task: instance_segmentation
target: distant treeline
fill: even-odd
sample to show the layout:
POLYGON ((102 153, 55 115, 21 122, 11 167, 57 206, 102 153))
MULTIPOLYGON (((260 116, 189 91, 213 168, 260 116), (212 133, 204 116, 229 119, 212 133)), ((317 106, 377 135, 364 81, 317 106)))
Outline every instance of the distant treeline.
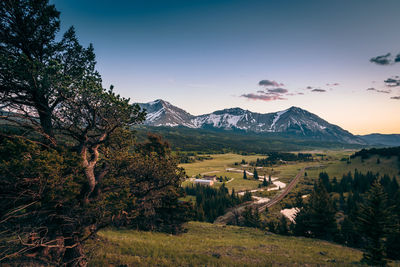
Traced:
POLYGON ((179 160, 180 163, 192 163, 198 161, 210 160, 213 159, 210 155, 203 155, 196 152, 177 152, 176 155, 179 160))
POLYGON ((366 159, 373 155, 376 155, 389 158, 390 157, 394 156, 398 156, 400 161, 400 147, 390 147, 388 148, 379 148, 363 149, 351 155, 351 158, 354 158, 359 156, 363 159, 366 159))
POLYGON ((313 159, 312 154, 308 153, 292 153, 274 152, 271 152, 267 153, 268 157, 259 159, 258 157, 254 163, 254 161, 249 163, 252 166, 261 166, 265 167, 280 163, 280 162, 285 161, 283 162, 298 161, 312 161, 313 159))

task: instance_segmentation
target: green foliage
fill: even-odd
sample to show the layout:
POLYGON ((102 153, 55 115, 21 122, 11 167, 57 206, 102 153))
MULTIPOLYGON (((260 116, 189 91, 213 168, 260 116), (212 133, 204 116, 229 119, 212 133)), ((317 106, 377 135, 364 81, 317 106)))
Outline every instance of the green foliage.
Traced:
POLYGON ((230 195, 228 191, 224 184, 218 189, 211 187, 198 184, 194 186, 185 187, 185 191, 187 195, 191 195, 196 197, 196 204, 195 209, 196 213, 195 218, 196 220, 201 221, 214 222, 215 219, 225 213, 227 209, 235 206, 245 201, 245 197, 242 198, 235 193, 234 188, 230 195))
POLYGON ((0 35, 0 104, 8 110, 17 112, 3 112, 1 125, 6 126, 11 122, 14 131, 2 132, 2 136, 21 134, 42 141, 42 145, 20 139, 1 139, 2 148, 12 151, 11 156, 7 155, 5 150, 1 151, 1 192, 5 194, 1 201, 1 242, 12 241, 0 255, 0 260, 10 260, 10 257, 20 258, 27 254, 34 258, 55 265, 68 264, 85 265, 86 261, 80 244, 100 228, 118 221, 137 228, 158 230, 176 233, 182 230, 181 225, 190 217, 188 204, 177 201, 182 194, 180 186, 185 173, 179 168, 167 145, 150 136, 150 142, 134 147, 131 134, 126 131, 128 127, 144 120, 145 115, 137 105, 130 105, 128 100, 115 93, 112 87, 107 91, 102 87, 100 74, 95 69, 96 62, 93 46, 85 48, 79 43, 73 28, 69 29, 60 41, 56 41, 55 37, 59 30, 59 12, 45 0, 0 1, 1 28, 0 35))
POLYGON ((313 159, 312 155, 309 153, 296 153, 298 154, 293 153, 273 152, 272 152, 265 153, 269 156, 268 157, 259 159, 259 158, 254 162, 250 162, 250 165, 255 166, 262 166, 267 167, 272 166, 278 164, 282 162, 291 161, 312 161, 313 159))
MULTIPOLYGON (((136 153, 129 153, 116 162, 113 171, 110 175, 113 179, 110 184, 106 184, 103 186, 113 188, 109 197, 115 197, 122 201, 124 209, 118 211, 120 212, 114 219, 114 224, 127 226, 139 229, 162 231, 172 233, 178 233, 183 230, 182 224, 192 218, 191 208, 191 204, 177 200, 184 195, 183 189, 180 187, 185 178, 185 174, 183 169, 178 167, 178 159, 171 152, 167 143, 157 136, 150 135, 148 142, 136 145, 136 153), (125 198, 121 198, 121 192, 124 192, 128 190, 125 198)), ((115 209, 115 205, 112 201, 108 209, 115 209)))
POLYGON ((366 241, 365 251, 363 255, 363 260, 370 265, 379 266, 386 265, 385 256, 384 238, 390 233, 393 227, 393 216, 391 215, 392 211, 388 206, 387 200, 387 196, 382 185, 377 181, 375 181, 366 195, 364 202, 360 204, 359 209, 360 207, 359 215, 357 219, 358 229, 361 235, 366 241))
POLYGON ((252 201, 252 195, 249 191, 245 191, 244 195, 243 196, 243 200, 244 202, 251 201, 252 201))
POLYGON ((280 218, 279 222, 277 226, 276 232, 279 234, 284 235, 288 235, 289 231, 288 225, 288 221, 286 217, 282 215, 280 218))
POLYGON ((351 155, 351 158, 355 158, 359 156, 364 159, 366 159, 373 155, 377 155, 385 157, 398 156, 400 156, 400 147, 390 147, 388 148, 379 148, 363 149, 351 155))
POLYGON ((68 151, 49 149, 44 149, 33 142, 17 139, 0 138, 0 216, 1 220, 0 227, 0 238, 1 246, 7 248, 1 251, 0 259, 7 259, 17 251, 21 254, 26 253, 35 255, 40 252, 43 259, 53 264, 59 264, 68 260, 71 251, 63 247, 73 245, 76 239, 80 240, 86 238, 90 231, 89 227, 99 214, 97 209, 82 208, 79 201, 82 187, 85 183, 77 155, 68 151), (40 251, 43 248, 47 248, 44 252, 40 251))
POLYGON ((253 173, 253 178, 256 180, 260 179, 259 178, 258 173, 256 168, 254 168, 253 173))
POLYGON ((261 227, 261 220, 260 215, 257 208, 254 208, 250 206, 246 206, 248 207, 245 207, 243 214, 242 212, 243 221, 242 225, 245 226, 249 227, 253 227, 257 228, 261 227))
POLYGON ((0 7, 1 23, 0 41, 2 49, 0 49, 0 67, 1 71, 0 80, 0 99, 2 104, 8 108, 20 111, 24 120, 20 119, 20 114, 14 118, 7 118, 18 123, 24 122, 24 127, 35 131, 53 144, 56 144, 53 120, 58 117, 53 116, 54 110, 60 108, 59 104, 71 97, 75 96, 75 89, 79 87, 89 78, 101 82, 100 78, 94 67, 96 63, 92 45, 84 49, 78 42, 72 27, 65 33, 61 41, 57 42, 55 38, 60 28, 59 12, 55 9, 54 5, 49 5, 48 0, 17 0, 15 1, 1 1, 0 7))
POLYGON ((337 231, 337 227, 335 219, 335 210, 333 206, 333 203, 326 189, 323 184, 323 181, 320 179, 314 187, 314 189, 311 194, 308 202, 300 211, 297 215, 295 219, 296 225, 294 230, 297 235, 301 235, 329 240, 332 240, 335 235, 337 231))
MULTIPOLYGON (((400 195, 399 186, 396 177, 391 178, 387 175, 381 176, 368 171, 365 175, 356 170, 352 173, 350 172, 343 175, 339 183, 336 178, 330 180, 327 173, 321 172, 319 181, 323 184, 324 188, 329 188, 332 195, 336 195, 334 206, 338 207, 339 211, 336 215, 340 219, 339 235, 334 239, 349 246, 365 248, 364 259, 367 263, 374 265, 384 265, 386 261, 385 258, 400 259, 398 240, 400 240, 400 222, 399 218, 400 212, 400 195)), ((296 222, 301 222, 295 226, 295 233, 303 234, 310 230, 307 223, 305 228, 301 212, 296 218, 296 222)))
POLYGON ((271 183, 267 182, 265 175, 262 183, 263 188, 264 187, 269 186, 269 184, 271 183))

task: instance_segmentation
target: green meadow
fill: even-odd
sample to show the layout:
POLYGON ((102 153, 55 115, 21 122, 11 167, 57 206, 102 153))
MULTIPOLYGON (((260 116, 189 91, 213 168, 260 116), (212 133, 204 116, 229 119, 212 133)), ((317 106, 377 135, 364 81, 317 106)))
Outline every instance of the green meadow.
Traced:
MULTIPOLYGON (((259 175, 270 174, 275 177, 279 177, 280 182, 288 183, 304 167, 310 167, 307 171, 308 177, 317 178, 320 172, 327 172, 331 178, 336 177, 339 181, 343 174, 354 171, 356 169, 361 172, 365 173, 369 171, 382 174, 387 174, 391 177, 395 176, 399 177, 400 170, 396 157, 387 158, 383 157, 379 157, 379 164, 378 161, 378 156, 373 156, 368 159, 363 160, 359 157, 350 160, 350 163, 341 160, 348 157, 355 152, 351 150, 328 150, 324 151, 305 151, 302 153, 312 153, 314 157, 314 162, 297 162, 267 167, 258 170, 259 175)), ((247 162, 253 161, 266 156, 260 155, 242 155, 230 153, 226 154, 210 154, 213 159, 184 164, 179 165, 184 168, 189 177, 210 172, 208 175, 226 176, 230 178, 235 178, 231 182, 226 184, 229 189, 234 188, 240 190, 252 189, 257 188, 259 182, 250 179, 244 180, 242 173, 226 172, 226 168, 231 168, 244 169, 253 172, 253 167, 242 167, 241 165, 235 166, 234 163, 244 160, 247 162)))
POLYGON ((107 229, 100 231, 96 240, 91 240, 86 244, 86 249, 90 254, 90 266, 357 266, 362 256, 361 251, 320 240, 305 238, 283 236, 267 233, 258 229, 232 226, 225 226, 196 222, 191 222, 186 225, 188 232, 175 236, 169 234, 131 230, 121 230, 107 229))

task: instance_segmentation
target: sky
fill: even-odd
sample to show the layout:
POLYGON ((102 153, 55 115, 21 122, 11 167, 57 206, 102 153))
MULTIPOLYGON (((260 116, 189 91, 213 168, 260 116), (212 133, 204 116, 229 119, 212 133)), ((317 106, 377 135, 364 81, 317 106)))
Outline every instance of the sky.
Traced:
POLYGON ((337 0, 333 1, 303 0, 260 1, 256 0, 180 0, 95 0, 50 0, 61 13, 61 34, 74 25, 81 43, 86 46, 93 42, 97 59, 97 68, 102 76, 104 86, 108 88, 112 84, 117 92, 135 102, 148 102, 160 98, 195 115, 203 114, 226 108, 237 107, 261 113, 274 112, 295 106, 305 109, 355 134, 382 133, 400 133, 400 58, 395 58, 400 52, 399 16, 400 0, 337 0))

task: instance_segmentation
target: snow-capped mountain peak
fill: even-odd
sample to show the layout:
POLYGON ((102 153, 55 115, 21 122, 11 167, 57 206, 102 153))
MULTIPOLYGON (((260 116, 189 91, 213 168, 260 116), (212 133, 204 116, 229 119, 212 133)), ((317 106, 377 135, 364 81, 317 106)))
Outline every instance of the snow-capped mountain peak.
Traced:
POLYGON ((179 126, 183 126, 191 128, 216 128, 228 130, 236 129, 248 132, 255 132, 259 133, 268 132, 279 133, 311 138, 326 141, 333 141, 347 143, 364 144, 365 142, 361 139, 344 130, 338 126, 329 123, 316 115, 298 107, 292 107, 278 112, 262 114, 239 108, 230 108, 216 111, 209 114, 194 116, 164 100, 159 99, 148 103, 139 104, 142 108, 146 109, 147 113, 145 124, 153 126, 168 126, 172 127, 179 126))
POLYGON ((148 103, 139 104, 141 108, 146 110, 147 114, 146 116, 146 120, 145 124, 156 126, 170 126, 172 127, 181 125, 188 127, 194 127, 189 122, 193 116, 181 109, 173 105, 166 101, 159 99, 148 103))

